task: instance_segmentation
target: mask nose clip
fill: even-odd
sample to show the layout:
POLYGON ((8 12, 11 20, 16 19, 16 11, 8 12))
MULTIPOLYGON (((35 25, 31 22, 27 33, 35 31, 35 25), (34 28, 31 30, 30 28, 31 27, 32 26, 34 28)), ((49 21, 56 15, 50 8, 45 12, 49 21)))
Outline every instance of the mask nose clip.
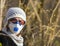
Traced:
POLYGON ((19 22, 17 20, 15 24, 19 24, 19 22))
POLYGON ((16 23, 17 24, 21 25, 21 22, 20 24, 18 20, 16 23))

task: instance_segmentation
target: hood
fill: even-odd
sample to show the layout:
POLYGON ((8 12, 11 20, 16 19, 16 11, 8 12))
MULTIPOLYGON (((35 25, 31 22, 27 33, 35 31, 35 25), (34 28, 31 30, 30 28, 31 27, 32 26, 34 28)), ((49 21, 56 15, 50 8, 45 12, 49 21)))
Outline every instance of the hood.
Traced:
POLYGON ((25 22, 26 20, 26 15, 24 11, 23 10, 23 9, 16 7, 11 7, 13 8, 9 8, 6 14, 6 16, 4 20, 3 21, 3 25, 5 28, 7 24, 9 19, 11 18, 18 17, 22 18, 25 22))

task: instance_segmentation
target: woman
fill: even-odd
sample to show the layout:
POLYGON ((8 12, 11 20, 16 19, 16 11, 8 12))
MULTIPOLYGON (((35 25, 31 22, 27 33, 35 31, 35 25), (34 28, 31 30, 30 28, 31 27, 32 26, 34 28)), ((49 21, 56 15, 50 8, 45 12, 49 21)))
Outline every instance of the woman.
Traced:
POLYGON ((14 7, 10 8, 9 8, 6 14, 6 16, 3 22, 4 26, 3 27, 1 32, 0 30, 0 42, 2 45, 3 46, 23 46, 23 37, 20 35, 19 35, 22 29, 25 25, 26 19, 26 15, 24 11, 20 8, 14 7))

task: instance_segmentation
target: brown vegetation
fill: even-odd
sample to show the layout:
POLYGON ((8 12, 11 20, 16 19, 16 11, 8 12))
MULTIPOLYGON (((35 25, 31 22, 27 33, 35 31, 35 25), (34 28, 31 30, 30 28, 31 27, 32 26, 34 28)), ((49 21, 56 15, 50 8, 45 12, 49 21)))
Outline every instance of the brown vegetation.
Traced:
MULTIPOLYGON (((17 7, 15 6, 20 7, 25 10, 25 11, 27 15, 27 20, 26 25, 22 32, 21 33, 25 40, 24 43, 25 46, 60 46, 59 42, 60 43, 59 37, 60 39, 60 0, 5 0, 4 6, 3 9, 4 13, 3 11, 3 16, 5 14, 8 8, 13 7, 17 7)), ((1 5, 0 5, 1 7, 3 6, 1 5)), ((1 19, 1 15, 0 17, 1 19)))

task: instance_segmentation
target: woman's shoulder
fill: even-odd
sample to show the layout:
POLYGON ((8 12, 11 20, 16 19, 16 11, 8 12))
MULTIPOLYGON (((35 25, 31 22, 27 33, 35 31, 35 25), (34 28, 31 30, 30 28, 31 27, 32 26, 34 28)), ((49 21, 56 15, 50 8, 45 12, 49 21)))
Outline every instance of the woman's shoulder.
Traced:
POLYGON ((5 32, 1 31, 0 32, 0 39, 4 39, 9 37, 8 36, 5 32))
POLYGON ((0 38, 3 39, 10 39, 10 38, 5 32, 1 31, 0 32, 0 38))
POLYGON ((7 34, 5 32, 1 31, 0 32, 0 37, 2 35, 3 36, 7 36, 7 34))
POLYGON ((6 34, 2 31, 0 31, 0 42, 3 46, 7 46, 7 39, 8 39, 6 34))
POLYGON ((5 39, 5 38, 8 39, 12 39, 7 35, 9 34, 4 33, 6 32, 0 31, 0 39, 1 37, 5 39))
POLYGON ((5 32, 1 31, 0 32, 0 42, 4 43, 3 44, 3 46, 6 45, 7 46, 11 46, 11 45, 16 46, 16 45, 13 41, 5 32), (8 43, 8 44, 7 45, 7 43, 8 43), (12 44, 10 44, 10 43, 11 43, 12 44))

